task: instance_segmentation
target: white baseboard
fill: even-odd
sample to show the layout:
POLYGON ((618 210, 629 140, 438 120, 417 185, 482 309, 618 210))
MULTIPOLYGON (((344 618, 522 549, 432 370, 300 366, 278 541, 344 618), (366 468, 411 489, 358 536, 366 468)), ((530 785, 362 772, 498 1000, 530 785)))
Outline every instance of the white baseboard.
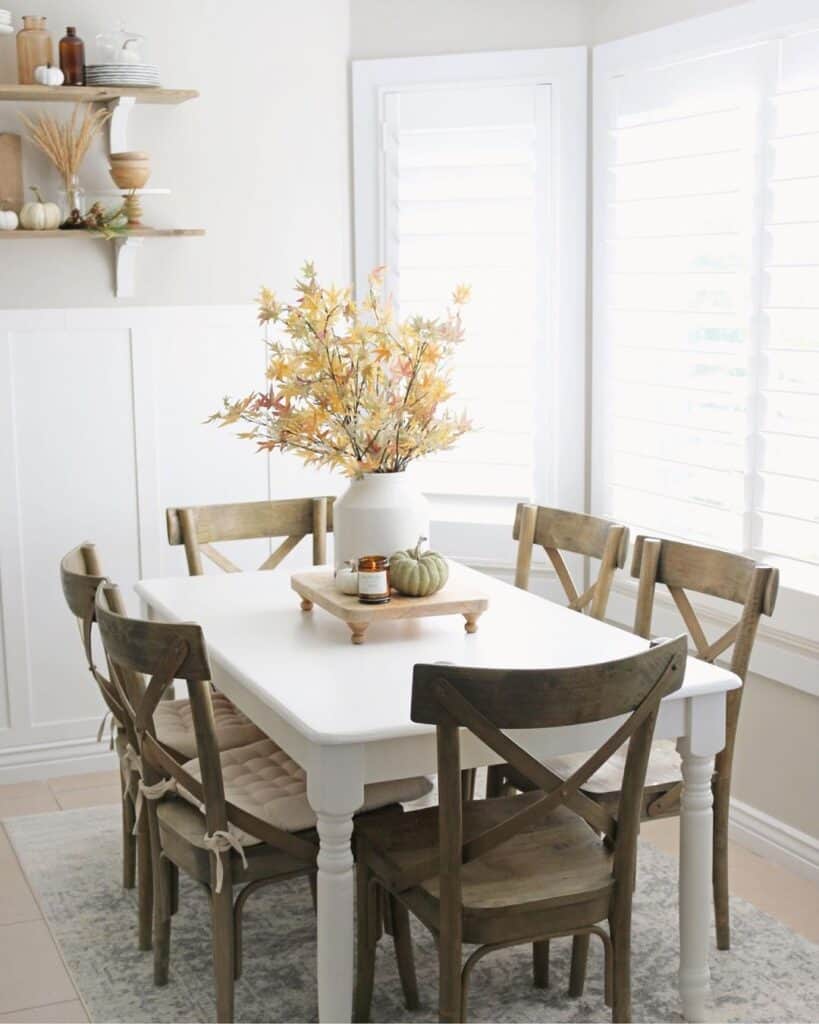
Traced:
POLYGON ((731 799, 729 834, 734 841, 770 861, 780 865, 819 885, 819 840, 739 800, 731 799))
POLYGON ((93 740, 84 739, 0 750, 0 785, 111 769, 115 769, 118 763, 115 753, 109 750, 106 733, 106 742, 98 743, 93 740))

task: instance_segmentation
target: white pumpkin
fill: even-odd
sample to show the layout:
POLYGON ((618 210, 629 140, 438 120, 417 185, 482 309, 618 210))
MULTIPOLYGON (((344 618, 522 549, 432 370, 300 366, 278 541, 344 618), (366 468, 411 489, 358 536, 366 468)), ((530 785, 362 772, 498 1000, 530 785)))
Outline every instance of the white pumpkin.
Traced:
POLYGON ((0 209, 0 230, 5 231, 15 230, 18 225, 18 217, 16 212, 9 210, 5 211, 0 209))
POLYGON ((57 204, 43 201, 40 191, 36 186, 31 186, 36 197, 36 201, 24 205, 21 210, 19 219, 22 227, 29 230, 51 230, 59 227, 61 218, 60 210, 57 204))
POLYGON ((37 66, 34 71, 34 75, 36 83, 47 86, 61 86, 64 81, 64 74, 60 68, 48 64, 37 66))

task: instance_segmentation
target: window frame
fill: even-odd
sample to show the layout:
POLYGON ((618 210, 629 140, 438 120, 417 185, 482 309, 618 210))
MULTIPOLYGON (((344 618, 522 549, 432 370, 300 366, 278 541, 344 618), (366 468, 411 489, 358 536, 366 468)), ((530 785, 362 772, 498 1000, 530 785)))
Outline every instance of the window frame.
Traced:
MULTIPOLYGON (((544 397, 549 422, 556 426, 549 436, 535 428, 535 492, 530 498, 582 511, 586 503, 587 392, 587 120, 588 52, 586 47, 559 48, 352 61, 354 248, 355 278, 358 294, 363 294, 369 269, 384 262, 381 213, 384 204, 381 126, 384 97, 390 90, 474 82, 545 85, 551 88, 550 154, 551 251, 560 257, 550 261, 548 290, 553 299, 549 313, 547 352, 539 353, 538 363, 549 371, 540 378, 554 383, 544 397), (541 450, 548 453, 539 466, 537 456, 541 450)), ((513 501, 430 496, 436 540, 450 553, 484 567, 507 567, 510 563, 513 501)))
MULTIPOLYGON (((602 507, 604 432, 594 417, 595 397, 605 385, 606 362, 601 343, 606 322, 605 291, 605 241, 600 226, 605 224, 607 150, 612 144, 610 130, 613 96, 609 83, 620 74, 667 61, 704 56, 721 46, 730 47, 774 41, 800 31, 819 29, 819 18, 814 0, 756 0, 747 4, 600 45, 592 48, 592 149, 594 158, 590 174, 592 233, 589 267, 592 288, 590 372, 590 508, 593 513, 602 507)), ((783 579, 773 626, 761 622, 754 667, 765 675, 809 693, 819 695, 819 681, 816 670, 819 646, 815 638, 815 625, 819 618, 819 593, 796 588, 783 579)), ((615 581, 615 592, 610 611, 612 619, 629 624, 637 584, 625 573, 615 581)), ((728 621, 725 612, 707 598, 698 598, 694 605, 716 624, 728 621)))

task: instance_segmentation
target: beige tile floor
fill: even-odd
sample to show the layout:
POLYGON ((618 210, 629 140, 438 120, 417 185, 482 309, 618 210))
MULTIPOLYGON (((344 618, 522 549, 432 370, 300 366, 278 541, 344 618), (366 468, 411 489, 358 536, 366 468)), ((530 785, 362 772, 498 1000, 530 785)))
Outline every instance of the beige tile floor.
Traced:
MULTIPOLYGON (((4 829, 0 829, 0 1022, 86 1022, 87 1016, 28 885, 4 829)), ((789 927, 819 944, 819 887, 732 843, 730 851, 732 891, 779 919, 789 927)), ((116 771, 95 773, 0 787, 0 818, 118 802, 120 798, 116 771)), ((643 838, 669 853, 677 853, 677 820, 668 820, 643 825, 643 838)))

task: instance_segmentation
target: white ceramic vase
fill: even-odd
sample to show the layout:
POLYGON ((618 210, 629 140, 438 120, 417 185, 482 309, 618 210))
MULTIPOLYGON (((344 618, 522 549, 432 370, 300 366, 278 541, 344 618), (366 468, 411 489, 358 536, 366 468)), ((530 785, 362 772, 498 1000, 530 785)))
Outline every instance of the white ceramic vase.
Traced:
POLYGON ((337 569, 346 561, 368 555, 383 555, 388 557, 398 549, 414 546, 420 536, 429 536, 429 508, 427 500, 413 484, 410 471, 392 473, 371 473, 352 480, 347 490, 333 504, 334 563, 337 569))

